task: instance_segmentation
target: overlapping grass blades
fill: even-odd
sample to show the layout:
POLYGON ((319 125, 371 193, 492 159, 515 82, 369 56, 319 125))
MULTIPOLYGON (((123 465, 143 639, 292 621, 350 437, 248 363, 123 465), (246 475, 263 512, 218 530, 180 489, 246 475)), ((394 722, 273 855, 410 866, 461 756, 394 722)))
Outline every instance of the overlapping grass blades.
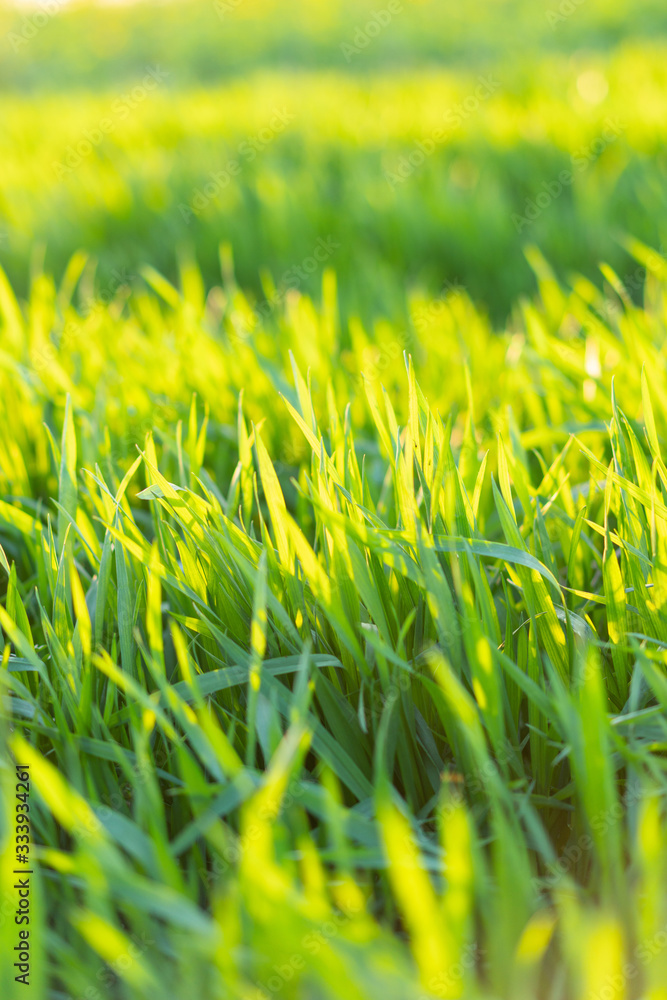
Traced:
MULTIPOLYGON (((4 290, 0 530, 2 546, 3 875, 11 860, 11 753, 32 768, 32 824, 40 863, 35 965, 56 996, 85 996, 92 983, 102 996, 312 997, 499 997, 515 998, 656 997, 667 979, 665 833, 667 471, 665 467, 665 275, 654 265, 643 309, 575 280, 572 291, 558 290, 542 267, 543 300, 522 307, 522 325, 495 335, 459 292, 445 299, 424 343, 387 365, 386 379, 350 380, 358 365, 345 330, 339 354, 328 351, 331 316, 294 294, 268 335, 256 316, 248 338, 231 339, 242 294, 231 287, 217 326, 204 306, 175 289, 162 305, 147 291, 103 317, 112 335, 103 337, 67 303, 46 305, 54 343, 64 318, 82 332, 39 370, 46 329, 4 290), (296 316, 308 314, 317 371, 305 372, 296 316), (160 363, 145 371, 136 361, 160 344, 160 363), (123 373, 122 393, 111 393, 113 372, 123 373)), ((4 923, 3 955, 10 951, 12 925, 4 923)))

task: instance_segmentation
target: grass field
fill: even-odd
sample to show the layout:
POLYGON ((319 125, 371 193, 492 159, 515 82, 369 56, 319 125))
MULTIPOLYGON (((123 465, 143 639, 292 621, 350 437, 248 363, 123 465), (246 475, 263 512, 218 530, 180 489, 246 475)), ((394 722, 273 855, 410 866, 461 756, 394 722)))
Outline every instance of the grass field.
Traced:
MULTIPOLYGON (((542 10, 517 1, 479 2, 461 20, 439 3, 409 3, 373 38, 364 33, 371 4, 359 4, 355 16, 343 2, 330 5, 296 3, 286 23, 269 0, 244 0, 234 14, 220 19, 211 3, 132 8, 62 11, 14 53, 5 35, 3 125, 0 137, 0 260, 20 294, 27 295, 29 267, 41 245, 47 270, 60 278, 72 253, 82 248, 97 258, 100 290, 130 279, 146 261, 175 281, 179 253, 196 257, 208 287, 217 280, 219 242, 232 243, 240 285, 261 297, 261 271, 268 270, 276 281, 310 255, 320 237, 339 242, 335 257, 343 313, 405 319, 405 287, 437 295, 445 282, 460 284, 501 325, 521 295, 534 293, 534 282, 524 257, 524 246, 537 244, 563 282, 575 271, 597 282, 599 261, 607 261, 622 275, 635 265, 617 240, 627 232, 658 249, 666 241, 664 204, 667 122, 667 30, 661 5, 585 1, 571 17, 551 25, 542 10), (342 50, 356 39, 368 43, 350 56, 342 50)), ((317 292, 318 276, 302 280, 303 291, 317 292)), ((17 37, 23 21, 6 21, 17 37)))
MULTIPOLYGON (((583 278, 565 293, 537 257, 542 295, 511 334, 494 332, 462 292, 414 304, 412 336, 386 322, 341 343, 332 271, 326 272, 320 304, 292 291, 271 318, 253 313, 223 257, 228 284, 204 302, 197 271, 184 270, 180 291, 147 271, 148 289, 82 314, 69 303, 84 259, 73 262, 63 287, 38 277, 24 316, 6 283, 2 286, 2 530, 6 588, 0 620, 5 637, 2 678, 6 738, 16 759, 29 765, 35 797, 31 815, 40 869, 33 961, 58 996, 361 996, 660 997, 667 964, 664 826, 666 479, 661 447, 665 432, 665 258, 636 246, 637 268, 648 273, 645 308, 636 307, 610 272, 606 298, 583 278)), ((12 826, 12 773, 6 768, 6 830, 12 826)), ((16 850, 8 837, 4 873, 16 850)))
MULTIPOLYGON (((347 62, 342 49, 373 13, 345 3, 283 7, 247 0, 229 10, 197 4, 55 11, 24 47, 5 33, 0 164, 0 789, 0 996, 63 1000, 268 1000, 666 1000, 667 992, 667 306, 664 11, 654 4, 584 2, 560 22, 524 3, 473 4, 466 17, 417 3, 347 62), (29 924, 22 925, 17 883, 30 858, 29 924), (29 987, 16 980, 25 949, 21 928, 29 928, 29 987), (29 805, 16 776, 29 778, 29 805)), ((26 16, 2 12, 9 33, 25 31, 26 16)))

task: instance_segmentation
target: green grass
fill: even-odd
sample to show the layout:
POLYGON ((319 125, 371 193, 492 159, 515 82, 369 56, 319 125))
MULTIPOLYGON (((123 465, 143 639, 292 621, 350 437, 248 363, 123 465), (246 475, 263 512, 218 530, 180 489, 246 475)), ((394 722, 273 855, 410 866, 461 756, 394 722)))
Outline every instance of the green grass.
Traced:
MULTIPOLYGON (((148 262, 175 282, 179 253, 195 256, 208 287, 218 279, 217 248, 222 240, 232 243, 239 283, 260 297, 265 269, 276 281, 312 254, 319 238, 339 243, 330 262, 339 276, 343 315, 360 312, 368 324, 378 315, 401 318, 404 285, 436 295, 446 282, 462 284, 500 326, 520 297, 533 292, 532 276, 522 253, 527 244, 537 244, 563 282, 575 271, 599 281, 598 261, 607 261, 623 276, 635 265, 617 241, 627 231, 653 246, 667 245, 665 206, 667 83, 664 5, 656 0, 585 0, 563 24, 549 25, 544 7, 524 0, 478 0, 462 14, 439 0, 405 0, 403 11, 349 62, 341 51, 378 4, 347 0, 320 4, 300 0, 286 9, 274 0, 247 0, 221 21, 209 3, 164 4, 158 17, 149 3, 61 10, 15 53, 6 39, 22 20, 0 10, 2 130, 0 137, 0 262, 21 294, 27 294, 26 276, 45 253, 45 269, 60 280, 71 255, 81 246, 98 258, 100 287, 111 293, 148 262), (291 116, 284 129, 269 131, 277 108, 291 116), (476 103, 480 77, 493 81, 493 91, 476 103), (562 186, 557 178, 570 170, 573 182, 562 186), (149 69, 163 75, 144 85, 149 69), (445 134, 430 148, 435 129, 445 134)), ((318 278, 300 277, 300 289, 315 295, 318 278)))
POLYGON ((667 354, 665 11, 659 0, 591 0, 575 5, 479 0, 460 8, 434 0, 413 0, 353 56, 348 46, 383 1, 231 0, 222 18, 209 0, 59 9, 18 45, 31 13, 0 8, 2 126, 0 171, 0 997, 46 1000, 269 1000, 667 1000, 667 354), (29 765, 32 859, 30 989, 15 982, 16 762, 29 765), (406 162, 445 122, 447 134, 417 167, 406 162), (483 75, 494 91, 463 116, 483 75), (265 138, 277 108, 288 121, 265 138))
MULTIPOLYGON (((26 302, 0 277, 0 500, 2 668, 2 892, 13 898, 14 759, 31 767, 33 837, 39 865, 33 884, 33 996, 59 998, 392 998, 438 997, 577 1000, 663 998, 667 972, 666 740, 667 560, 667 363, 667 268, 663 256, 630 243, 645 290, 639 306, 610 268, 603 269, 601 289, 583 277, 561 286, 537 251, 529 252, 540 295, 517 305, 510 328, 496 331, 460 289, 434 300, 414 295, 403 307, 410 323, 341 321, 333 269, 326 270, 317 300, 288 290, 271 311, 259 311, 235 283, 229 250, 221 250, 221 283, 207 292, 197 268, 184 262, 177 286, 146 268, 143 281, 95 305, 91 273, 82 255, 73 259, 61 284, 35 271, 26 302)), ((2 996, 16 996, 8 961, 16 926, 2 922, 2 996)))
POLYGON ((380 70, 450 65, 488 69, 490 62, 521 56, 525 70, 534 53, 570 53, 578 48, 601 54, 630 39, 645 42, 667 31, 667 17, 661 0, 587 0, 561 12, 561 0, 539 6, 527 0, 471 0, 464 10, 430 0, 399 0, 391 12, 389 0, 293 0, 288 9, 277 0, 192 0, 190 4, 140 2, 130 5, 106 5, 101 8, 82 0, 71 7, 51 7, 51 16, 31 28, 31 12, 22 5, 9 3, 0 8, 0 31, 5 40, 0 82, 2 90, 38 92, 54 88, 106 90, 127 84, 154 62, 169 63, 181 86, 207 86, 263 68, 344 69, 357 76, 380 70), (357 32, 373 21, 373 13, 381 15, 367 33, 365 47, 357 32), (355 52, 346 52, 341 46, 358 46, 355 52))

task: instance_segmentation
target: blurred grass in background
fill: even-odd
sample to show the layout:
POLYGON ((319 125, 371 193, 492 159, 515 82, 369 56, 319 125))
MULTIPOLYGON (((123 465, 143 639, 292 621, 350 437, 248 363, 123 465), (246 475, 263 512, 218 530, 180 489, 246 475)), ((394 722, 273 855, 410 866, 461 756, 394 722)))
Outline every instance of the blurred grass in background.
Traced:
MULTIPOLYGON (((261 269, 268 269, 276 280, 309 255, 319 238, 333 237, 345 311, 404 313, 404 286, 420 286, 436 294, 445 282, 461 284, 500 321, 519 295, 535 289, 522 246, 535 242, 563 279, 572 269, 593 277, 602 258, 624 273, 631 263, 615 238, 627 230, 656 248, 666 237, 664 185, 667 174, 667 15, 662 3, 530 4, 513 0, 477 2, 462 9, 428 0, 404 3, 393 15, 379 3, 280 4, 264 1, 59 8, 52 14, 37 28, 28 10, 0 13, 4 52, 0 70, 3 129, 0 138, 0 259, 17 287, 24 292, 35 243, 46 247, 46 267, 58 276, 73 252, 82 247, 99 257, 102 289, 148 261, 173 278, 179 253, 195 254, 208 284, 217 279, 217 247, 224 240, 233 245, 239 282, 256 296, 262 296, 261 269), (562 170, 570 170, 574 179, 555 196, 562 170), (282 109, 288 123, 272 132, 273 113, 282 109), (604 138, 610 120, 616 129, 612 142, 604 138)), ((299 285, 312 293, 317 284, 306 275, 299 285)))

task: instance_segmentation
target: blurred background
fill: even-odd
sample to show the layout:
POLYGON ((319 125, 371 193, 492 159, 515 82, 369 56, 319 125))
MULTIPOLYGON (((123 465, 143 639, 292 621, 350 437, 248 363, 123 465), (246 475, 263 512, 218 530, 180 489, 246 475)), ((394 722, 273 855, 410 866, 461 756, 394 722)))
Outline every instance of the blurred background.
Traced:
POLYGON ((599 283, 598 262, 608 260, 638 297, 642 289, 623 242, 628 233, 657 248, 667 245, 667 5, 661 0, 473 0, 463 5, 434 0, 290 0, 199 0, 98 5, 44 0, 0 7, 0 263, 21 295, 41 267, 61 278, 74 251, 85 249, 97 260, 97 290, 109 299, 147 263, 172 280, 181 260, 197 261, 207 288, 220 280, 220 246, 227 246, 221 265, 235 268, 238 282, 259 305, 289 287, 317 293, 325 265, 337 271, 343 314, 401 316, 410 289, 436 294, 460 286, 500 324, 518 297, 533 292, 534 280, 524 249, 534 243, 564 281, 575 270, 599 283))

